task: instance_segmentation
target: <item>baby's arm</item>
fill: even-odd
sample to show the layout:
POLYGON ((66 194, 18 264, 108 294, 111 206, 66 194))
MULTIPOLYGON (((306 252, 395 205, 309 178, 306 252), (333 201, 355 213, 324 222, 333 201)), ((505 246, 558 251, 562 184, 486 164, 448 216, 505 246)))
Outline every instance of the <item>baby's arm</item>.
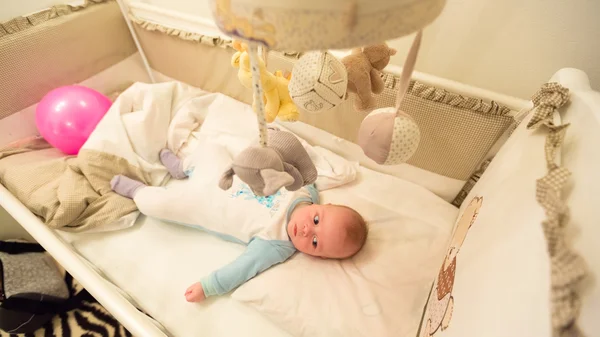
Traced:
POLYGON ((200 282, 190 286, 186 292, 186 299, 191 302, 198 302, 210 296, 226 294, 260 273, 274 265, 285 261, 294 254, 295 248, 286 242, 273 240, 273 241, 258 238, 254 238, 248 245, 244 253, 232 262, 203 278, 200 282))

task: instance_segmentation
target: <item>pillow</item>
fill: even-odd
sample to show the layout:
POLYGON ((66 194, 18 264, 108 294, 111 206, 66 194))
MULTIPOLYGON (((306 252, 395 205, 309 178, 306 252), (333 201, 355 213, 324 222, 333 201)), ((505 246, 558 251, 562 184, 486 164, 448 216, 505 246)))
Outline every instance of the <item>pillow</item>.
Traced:
MULTIPOLYGON (((600 101, 598 93, 580 89, 568 79, 572 71, 564 70, 555 76, 567 87, 571 87, 569 104, 567 91, 556 84, 545 84, 532 101, 539 107, 524 120, 497 154, 479 181, 470 192, 460 210, 461 216, 439 270, 424 314, 420 336, 453 337, 484 336, 488 337, 573 336, 578 336, 576 320, 580 302, 576 290, 585 274, 579 252, 596 274, 600 269, 600 253, 598 246, 600 210, 592 201, 591 192, 600 188, 600 161, 589 158, 596 158, 600 144, 600 101), (572 240, 563 238, 560 226, 565 226, 569 232, 576 228, 579 232, 572 240), (568 188, 562 188, 561 180, 568 178, 568 188), (560 139, 566 130, 566 137, 561 148, 560 139), (562 123, 555 107, 561 107, 562 123), (561 167, 571 171, 570 177, 561 167), (559 125, 571 123, 566 129, 559 125)), ((600 293, 596 284, 582 300, 583 305, 580 326, 589 336, 598 334, 597 314, 600 310, 600 293)))
POLYGON ((320 193, 322 203, 344 204, 353 208, 362 214, 369 226, 369 236, 364 249, 351 259, 343 260, 325 260, 301 254, 297 254, 285 263, 270 269, 247 282, 232 293, 232 298, 254 308, 294 336, 326 337, 345 336, 412 337, 416 335, 422 312, 433 278, 457 215, 457 209, 421 186, 361 167, 358 176, 354 182, 320 193))

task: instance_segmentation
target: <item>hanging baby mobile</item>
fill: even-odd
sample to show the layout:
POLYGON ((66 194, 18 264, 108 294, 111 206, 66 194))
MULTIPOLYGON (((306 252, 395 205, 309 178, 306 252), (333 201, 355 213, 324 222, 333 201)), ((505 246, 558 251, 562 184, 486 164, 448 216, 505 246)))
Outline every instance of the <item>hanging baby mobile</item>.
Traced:
POLYGON ((253 88, 253 109, 256 113, 259 126, 259 146, 253 146, 249 147, 236 156, 230 168, 225 171, 219 183, 220 188, 227 190, 232 186, 234 174, 249 186, 255 195, 266 196, 273 194, 283 187, 291 191, 297 190, 303 186, 314 182, 317 177, 317 171, 308 154, 298 139, 290 133, 267 127, 267 122, 272 122, 277 118, 289 121, 294 121, 298 119, 298 111, 289 94, 288 87, 289 80, 282 76, 281 72, 274 74, 267 71, 265 61, 258 56, 258 49, 256 44, 249 45, 236 41, 233 46, 237 50, 232 59, 232 65, 238 69, 238 78, 244 87, 253 88))
MULTIPOLYGON (((219 184, 222 189, 230 188, 235 174, 258 195, 270 195, 283 187, 293 191, 316 180, 317 171, 303 146, 293 134, 266 126, 276 119, 293 122, 299 119, 299 111, 316 113, 328 111, 348 98, 348 91, 355 94, 354 106, 359 112, 373 106, 373 94, 380 94, 384 88, 380 74, 396 51, 382 41, 406 35, 427 25, 439 15, 445 4, 445 0, 424 0, 415 2, 406 0, 336 0, 322 1, 308 0, 301 2, 293 0, 265 1, 241 0, 210 0, 216 25, 235 40, 233 47, 237 50, 232 59, 232 65, 238 69, 238 80, 253 92, 253 109, 256 114, 259 128, 259 144, 246 149, 235 158, 231 166, 223 175, 219 184), (268 71, 265 62, 268 51, 273 49, 306 52, 294 66, 291 77, 285 76, 279 71, 272 73, 268 71), (351 54, 340 61, 326 50, 353 48, 351 54), (258 55, 261 48, 263 59, 258 55)), ((399 109, 407 91, 422 35, 419 30, 405 63, 395 107, 376 109, 363 120, 358 133, 358 142, 367 156, 379 164, 394 165, 404 163, 416 152, 420 139, 419 127, 411 117, 399 109)))

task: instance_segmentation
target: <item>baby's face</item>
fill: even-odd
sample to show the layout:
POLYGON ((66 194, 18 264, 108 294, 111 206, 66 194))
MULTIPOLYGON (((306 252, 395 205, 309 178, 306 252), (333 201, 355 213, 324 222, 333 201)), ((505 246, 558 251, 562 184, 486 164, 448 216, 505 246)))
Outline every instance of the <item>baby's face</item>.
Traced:
POLYGON ((314 205, 299 206, 292 214, 289 222, 287 226, 287 232, 293 244, 299 251, 309 255, 326 258, 343 258, 351 255, 361 248, 349 240, 347 230, 352 221, 356 221, 356 216, 351 210, 335 205, 324 205, 312 204, 314 205))

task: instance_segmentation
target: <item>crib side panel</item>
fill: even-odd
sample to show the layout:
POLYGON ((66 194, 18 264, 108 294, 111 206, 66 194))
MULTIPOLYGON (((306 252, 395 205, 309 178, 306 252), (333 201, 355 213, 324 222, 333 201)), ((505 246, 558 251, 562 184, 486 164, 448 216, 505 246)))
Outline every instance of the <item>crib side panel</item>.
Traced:
MULTIPOLYGON (((6 134, 14 131, 3 128, 2 120, 35 104, 49 91, 60 86, 78 83, 134 54, 137 50, 116 2, 112 1, 87 2, 84 6, 59 5, 37 13, 15 18, 0 24, 0 134, 6 134)), ((31 123, 30 118, 23 123, 31 123)))

